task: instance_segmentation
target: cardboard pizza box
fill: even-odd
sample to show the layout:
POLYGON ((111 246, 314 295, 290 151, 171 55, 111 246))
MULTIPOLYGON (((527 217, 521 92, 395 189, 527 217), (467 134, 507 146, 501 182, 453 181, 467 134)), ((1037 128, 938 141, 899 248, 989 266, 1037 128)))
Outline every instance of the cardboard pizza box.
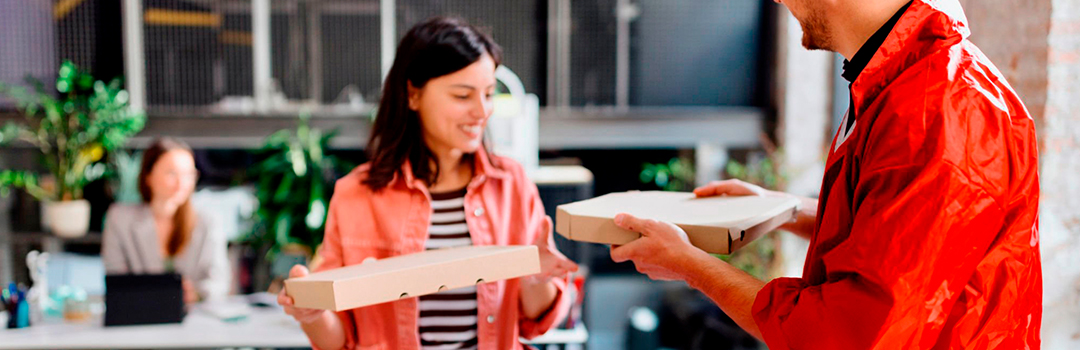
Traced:
POLYGON ((626 213, 641 218, 673 223, 685 231, 693 245, 707 252, 717 254, 728 254, 787 222, 794 220, 799 200, 794 198, 747 196, 743 197, 725 196, 698 198, 692 193, 651 191, 643 192, 634 191, 610 194, 557 207, 556 232, 570 240, 606 244, 625 244, 640 237, 639 233, 625 230, 615 225, 614 218, 617 214, 626 213))
POLYGON ((429 250, 413 254, 398 256, 320 272, 303 277, 285 280, 286 293, 293 298, 297 307, 340 311, 407 298, 436 293, 440 291, 536 274, 541 271, 537 246, 475 246, 429 250))

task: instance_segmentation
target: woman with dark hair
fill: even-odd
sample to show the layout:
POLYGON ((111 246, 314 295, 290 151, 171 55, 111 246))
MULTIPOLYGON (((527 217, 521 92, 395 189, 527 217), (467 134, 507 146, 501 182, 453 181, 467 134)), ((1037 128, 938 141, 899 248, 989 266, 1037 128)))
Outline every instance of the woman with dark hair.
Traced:
MULTIPOLYGON (((546 216, 535 185, 527 179, 520 164, 486 152, 483 140, 484 125, 492 112, 492 97, 496 82, 494 74, 502 53, 489 36, 458 19, 437 17, 414 26, 401 41, 386 81, 369 145, 371 160, 338 181, 329 208, 324 242, 317 255, 322 262, 313 269, 319 271, 431 249, 473 245, 538 245, 543 269, 539 275, 490 283, 341 312, 297 308, 283 290, 278 301, 298 321, 317 349, 523 349, 519 337, 533 338, 549 330, 568 311, 569 299, 563 292, 567 275, 578 267, 557 251, 551 237, 551 220, 546 216)), ((309 274, 304 266, 293 266, 291 278, 309 274)))
POLYGON ((176 272, 183 276, 184 298, 187 303, 224 297, 228 292, 231 273, 227 258, 227 243, 224 235, 209 221, 207 216, 197 214, 191 203, 191 198, 198 176, 191 149, 179 140, 164 138, 155 141, 143 154, 138 184, 143 204, 115 204, 107 210, 103 234, 102 257, 107 274, 150 274, 176 272))

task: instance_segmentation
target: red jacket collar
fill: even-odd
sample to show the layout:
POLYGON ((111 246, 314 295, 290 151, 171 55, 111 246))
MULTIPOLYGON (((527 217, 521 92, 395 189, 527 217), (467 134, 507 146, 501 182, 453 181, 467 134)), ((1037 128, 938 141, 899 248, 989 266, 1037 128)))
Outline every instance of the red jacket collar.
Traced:
POLYGON ((873 100, 882 89, 909 67, 913 66, 923 58, 939 50, 953 45, 967 38, 970 34, 964 12, 957 0, 913 0, 911 6, 898 21, 891 33, 852 85, 852 90, 855 96, 855 106, 858 111, 865 108, 865 103, 873 100))

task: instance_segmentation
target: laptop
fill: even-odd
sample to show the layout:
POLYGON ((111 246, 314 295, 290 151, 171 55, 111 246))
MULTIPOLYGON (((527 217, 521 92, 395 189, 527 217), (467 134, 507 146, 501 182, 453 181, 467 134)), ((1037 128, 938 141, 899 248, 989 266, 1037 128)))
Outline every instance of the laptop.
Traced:
POLYGON ((156 324, 180 323, 186 314, 181 275, 174 273, 165 274, 146 274, 106 275, 105 280, 105 326, 141 325, 156 324))

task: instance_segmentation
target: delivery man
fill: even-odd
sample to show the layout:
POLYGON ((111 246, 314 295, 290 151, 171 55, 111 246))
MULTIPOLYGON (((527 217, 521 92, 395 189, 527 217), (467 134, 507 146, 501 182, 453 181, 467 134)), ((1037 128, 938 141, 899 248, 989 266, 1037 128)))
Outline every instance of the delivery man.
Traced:
MULTIPOLYGON (((638 270, 654 278, 684 280, 707 295, 743 328, 775 349, 1027 349, 1040 347, 1042 285, 1037 217, 1039 192, 1036 136, 1032 118, 1002 75, 977 47, 966 39, 970 32, 957 0, 782 0, 802 26, 804 47, 835 51, 847 58, 842 76, 850 82, 851 104, 830 148, 819 199, 803 199, 798 219, 784 228, 811 240, 802 278, 778 278, 766 284, 690 245, 684 232, 673 224, 617 215, 616 223, 643 236, 611 251, 614 261, 633 261, 638 270)), ((697 188, 697 196, 730 195, 789 196, 736 181, 724 181, 697 188)))

